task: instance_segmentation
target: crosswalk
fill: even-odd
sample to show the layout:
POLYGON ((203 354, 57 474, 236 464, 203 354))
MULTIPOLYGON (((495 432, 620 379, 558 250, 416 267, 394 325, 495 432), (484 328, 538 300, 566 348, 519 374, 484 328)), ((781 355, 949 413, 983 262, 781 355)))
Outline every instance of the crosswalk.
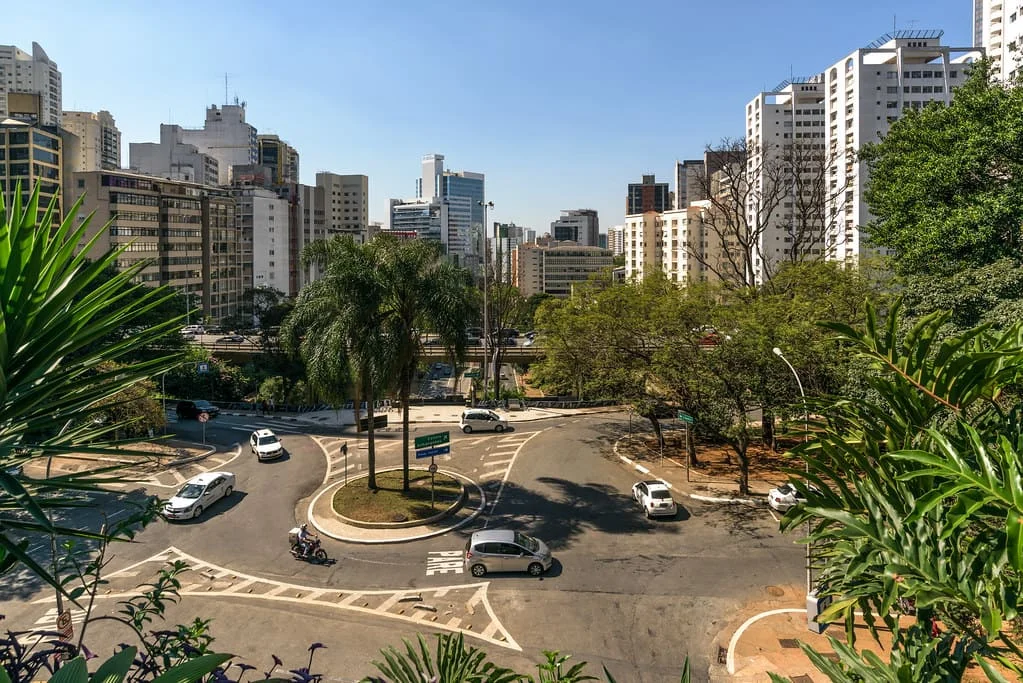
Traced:
MULTIPOLYGON (((451 632, 457 632, 493 645, 517 651, 522 649, 497 618, 488 600, 488 582, 392 590, 354 590, 346 588, 302 585, 239 572, 207 562, 171 546, 157 555, 106 576, 107 584, 99 600, 122 600, 137 593, 137 586, 152 579, 167 562, 184 561, 191 570, 181 575, 181 597, 221 598, 259 600, 307 605, 341 611, 351 611, 451 632)), ((56 610, 51 608, 35 622, 39 629, 55 624, 56 610)), ((53 598, 43 598, 33 604, 50 605, 53 598)))

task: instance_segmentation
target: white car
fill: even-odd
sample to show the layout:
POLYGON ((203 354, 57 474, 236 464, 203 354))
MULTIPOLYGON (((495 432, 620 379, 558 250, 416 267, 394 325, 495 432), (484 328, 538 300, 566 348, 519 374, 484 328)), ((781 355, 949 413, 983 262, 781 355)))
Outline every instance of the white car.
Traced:
POLYGON ((678 509, 675 505, 675 501, 671 497, 671 491, 665 483, 654 480, 644 482, 637 482, 632 488, 632 498, 642 506, 643 512, 646 512, 648 517, 664 516, 669 517, 674 516, 678 509))
POLYGON ((499 433, 508 429, 508 421, 493 411, 484 409, 472 409, 464 411, 461 415, 460 427, 464 433, 468 434, 474 431, 494 431, 499 433))
POLYGON ((800 503, 806 503, 805 497, 800 493, 789 482, 776 488, 770 490, 768 496, 768 504, 775 510, 783 513, 800 503))
POLYGON ((276 459, 284 455, 284 450, 283 445, 276 435, 270 429, 259 429, 251 434, 250 439, 250 447, 252 452, 260 461, 276 459))
POLYGON ((187 336, 200 335, 205 334, 205 330, 204 326, 200 325, 187 325, 180 330, 181 334, 187 336))
POLYGON ((203 473, 189 480, 165 505, 163 515, 169 519, 193 519, 198 517, 216 501, 230 496, 234 489, 235 483, 235 475, 228 472, 218 471, 203 473))
POLYGON ((664 482, 656 480, 648 480, 636 483, 632 490, 633 498, 642 506, 647 517, 660 516, 675 516, 678 508, 672 498, 670 490, 664 482))

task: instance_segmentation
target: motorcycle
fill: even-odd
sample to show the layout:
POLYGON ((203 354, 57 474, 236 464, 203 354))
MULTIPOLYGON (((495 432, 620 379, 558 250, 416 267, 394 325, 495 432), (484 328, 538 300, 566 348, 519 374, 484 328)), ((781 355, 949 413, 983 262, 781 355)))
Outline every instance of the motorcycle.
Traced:
POLYGON ((294 558, 321 563, 326 562, 328 558, 326 552, 321 546, 320 540, 316 538, 308 540, 308 548, 307 553, 303 554, 300 544, 296 542, 292 543, 290 551, 294 558))

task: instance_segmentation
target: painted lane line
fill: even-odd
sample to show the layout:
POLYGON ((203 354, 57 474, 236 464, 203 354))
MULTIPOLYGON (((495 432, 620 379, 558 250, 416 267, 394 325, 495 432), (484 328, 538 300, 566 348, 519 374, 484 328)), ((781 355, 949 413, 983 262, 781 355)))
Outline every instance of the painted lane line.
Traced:
POLYGON ((635 469, 643 474, 649 474, 650 470, 647 468, 641 465, 635 465, 635 469))
POLYGON ((485 464, 488 466, 498 466, 512 463, 515 458, 507 458, 509 459, 497 460, 487 460, 485 464))
MULTIPOLYGON (((509 476, 514 466, 514 462, 517 458, 523 449, 532 439, 541 434, 549 428, 535 432, 525 439, 517 449, 502 479, 489 513, 493 514, 501 498, 509 476)), ((486 529, 489 524, 489 517, 484 523, 482 528, 486 529)))

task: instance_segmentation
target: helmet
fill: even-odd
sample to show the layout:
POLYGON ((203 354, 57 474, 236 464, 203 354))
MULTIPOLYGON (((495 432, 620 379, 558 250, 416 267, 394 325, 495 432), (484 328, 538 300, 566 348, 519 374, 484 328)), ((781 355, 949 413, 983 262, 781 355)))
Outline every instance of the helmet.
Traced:
POLYGON ((306 524, 302 524, 301 527, 302 530, 305 531, 307 530, 308 525, 306 524))

